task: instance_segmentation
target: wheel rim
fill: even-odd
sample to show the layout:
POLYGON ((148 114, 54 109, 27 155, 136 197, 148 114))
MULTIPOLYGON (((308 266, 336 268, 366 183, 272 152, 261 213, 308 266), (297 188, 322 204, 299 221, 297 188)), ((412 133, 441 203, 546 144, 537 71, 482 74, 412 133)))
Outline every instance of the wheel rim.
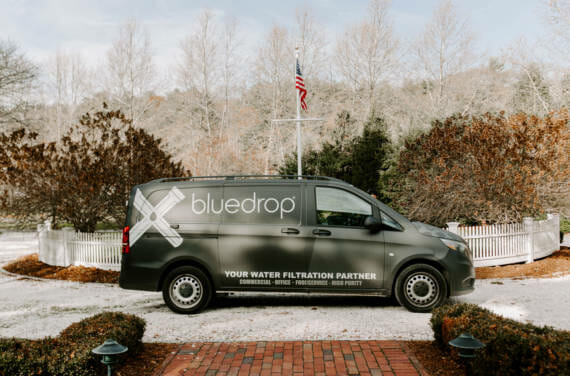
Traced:
POLYGON ((177 306, 184 309, 192 308, 199 304, 203 295, 203 288, 199 279, 190 274, 185 274, 179 276, 172 281, 170 285, 169 292, 170 297, 173 303, 177 306))
POLYGON ((423 272, 416 273, 407 278, 405 284, 405 296, 410 303, 417 307, 427 307, 434 303, 439 298, 439 287, 437 281, 431 274, 423 272))

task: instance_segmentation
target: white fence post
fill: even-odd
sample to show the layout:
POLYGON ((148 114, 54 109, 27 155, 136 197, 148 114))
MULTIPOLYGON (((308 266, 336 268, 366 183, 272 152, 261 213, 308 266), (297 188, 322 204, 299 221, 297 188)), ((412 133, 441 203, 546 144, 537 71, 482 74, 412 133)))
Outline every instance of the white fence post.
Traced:
POLYGON ((46 242, 47 230, 45 224, 39 224, 37 225, 38 237, 38 260, 42 262, 45 258, 44 256, 46 251, 45 246, 46 248, 46 242))
POLYGON ((526 247, 527 259, 526 263, 532 263, 534 260, 534 219, 531 217, 524 217, 523 220, 524 230, 526 234, 526 247))
POLYGON ((63 235, 64 260, 65 265, 68 265, 66 266, 72 265, 74 261, 72 256, 71 253, 72 246, 71 242, 75 240, 75 232, 73 228, 72 228, 67 227, 62 229, 63 235))
MULTIPOLYGON (((552 214, 548 214, 552 223, 552 229, 558 237, 557 243, 559 244, 564 240, 560 238, 560 216, 557 212, 552 214)), ((558 245, 558 249, 560 248, 558 245)))
POLYGON ((449 222, 447 223, 446 223, 449 232, 459 235, 459 227, 460 223, 458 222, 449 222))

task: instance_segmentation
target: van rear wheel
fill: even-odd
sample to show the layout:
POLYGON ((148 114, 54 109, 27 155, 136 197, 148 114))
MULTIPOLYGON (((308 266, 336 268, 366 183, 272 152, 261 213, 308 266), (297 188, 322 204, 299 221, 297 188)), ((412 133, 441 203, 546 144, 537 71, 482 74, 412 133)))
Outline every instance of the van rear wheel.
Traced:
POLYGON ((210 281, 206 274, 201 270, 195 267, 189 266, 182 266, 171 271, 166 278, 162 290, 164 300, 167 306, 173 311, 178 313, 187 314, 197 313, 204 309, 210 302, 212 295, 212 286, 210 281))
POLYGON ((442 304, 447 297, 447 284, 444 277, 440 271, 430 265, 424 264, 415 264, 405 268, 399 275, 396 281, 395 288, 395 292, 396 298, 400 304, 410 311, 415 312, 429 312, 434 308, 442 304))

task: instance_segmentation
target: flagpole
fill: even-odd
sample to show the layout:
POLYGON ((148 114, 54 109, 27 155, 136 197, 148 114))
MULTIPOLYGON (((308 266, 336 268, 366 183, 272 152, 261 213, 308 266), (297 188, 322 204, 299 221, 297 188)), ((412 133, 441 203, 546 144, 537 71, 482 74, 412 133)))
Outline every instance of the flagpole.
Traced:
MULTIPOLYGON (((302 173, 302 154, 301 149, 302 151, 301 138, 301 124, 300 101, 300 91, 296 88, 296 97, 297 119, 296 125, 297 139, 297 175, 299 176, 299 180, 302 173)), ((296 57, 295 66, 295 72, 298 61, 299 55, 299 50, 296 46, 295 53, 295 59, 296 57)))
POLYGON ((298 179, 302 179, 302 153, 301 130, 301 123, 305 121, 323 121, 326 119, 320 118, 301 118, 301 108, 303 108, 306 112, 307 108, 303 98, 307 94, 306 90, 298 62, 299 56, 299 50, 297 46, 295 49, 295 80, 296 102, 297 115, 296 118, 284 119, 272 119, 272 122, 296 122, 297 146, 297 173, 298 179), (301 95, 301 90, 304 93, 301 95))

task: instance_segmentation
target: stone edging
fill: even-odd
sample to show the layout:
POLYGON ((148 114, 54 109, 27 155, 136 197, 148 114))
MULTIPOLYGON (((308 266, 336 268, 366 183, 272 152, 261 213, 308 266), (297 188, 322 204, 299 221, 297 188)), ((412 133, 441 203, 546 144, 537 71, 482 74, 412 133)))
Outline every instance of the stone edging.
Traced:
POLYGON ((176 349, 176 350, 167 355, 163 362, 161 364, 155 371, 152 376, 160 376, 174 358, 179 352, 183 346, 183 344, 180 344, 176 349))
POLYGON ((401 344, 411 362, 416 368, 420 374, 422 376, 428 376, 430 375, 420 362, 415 355, 415 352, 413 352, 405 341, 401 341, 403 342, 401 344))

